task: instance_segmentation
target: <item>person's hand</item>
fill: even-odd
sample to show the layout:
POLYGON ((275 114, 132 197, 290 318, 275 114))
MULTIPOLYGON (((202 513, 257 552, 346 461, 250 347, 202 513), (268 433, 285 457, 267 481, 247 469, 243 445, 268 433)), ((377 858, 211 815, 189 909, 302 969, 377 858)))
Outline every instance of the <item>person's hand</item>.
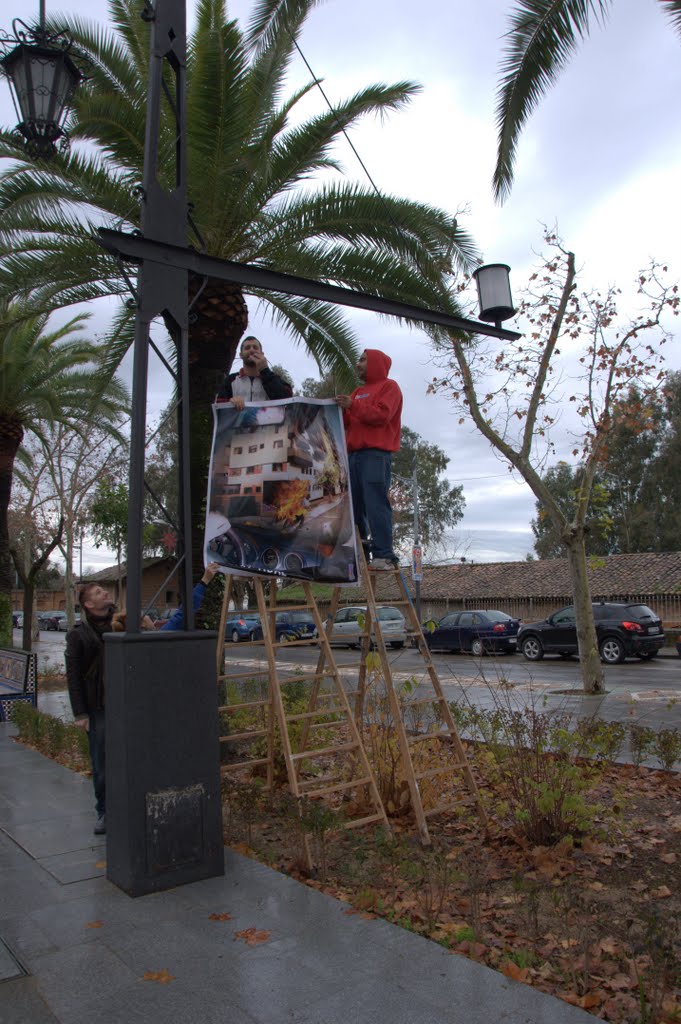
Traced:
POLYGON ((242 411, 245 406, 245 402, 244 398, 239 396, 235 396, 229 401, 237 411, 242 411))
POLYGON ((268 367, 268 361, 263 352, 256 352, 253 356, 251 361, 259 373, 264 369, 268 367))
POLYGON ((337 395, 335 399, 337 405, 344 409, 348 409, 352 403, 350 396, 346 395, 337 395))
POLYGON ((149 615, 144 615, 141 620, 141 629, 144 631, 154 631, 155 629, 154 623, 149 615))
POLYGON ((82 729, 87 732, 89 729, 89 717, 84 717, 75 719, 73 724, 78 728, 82 729))
POLYGON ((210 562, 206 567, 203 575, 200 581, 206 585, 210 583, 219 569, 219 564, 216 562, 210 562))

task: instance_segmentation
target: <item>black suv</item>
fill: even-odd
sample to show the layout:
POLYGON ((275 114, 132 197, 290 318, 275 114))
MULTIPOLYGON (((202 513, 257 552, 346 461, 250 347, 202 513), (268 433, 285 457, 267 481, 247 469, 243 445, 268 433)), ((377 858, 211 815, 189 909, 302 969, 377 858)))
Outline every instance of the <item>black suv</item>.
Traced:
MULTIPOLYGON (((638 603, 610 602, 596 602, 592 604, 601 660, 608 664, 619 664, 627 657, 636 656, 644 660, 653 658, 664 644, 665 640, 661 619, 646 605, 638 603)), ((525 658, 531 661, 538 661, 547 653, 557 653, 564 657, 578 653, 574 606, 569 606, 558 611, 542 622, 521 625, 518 635, 518 646, 525 658)))

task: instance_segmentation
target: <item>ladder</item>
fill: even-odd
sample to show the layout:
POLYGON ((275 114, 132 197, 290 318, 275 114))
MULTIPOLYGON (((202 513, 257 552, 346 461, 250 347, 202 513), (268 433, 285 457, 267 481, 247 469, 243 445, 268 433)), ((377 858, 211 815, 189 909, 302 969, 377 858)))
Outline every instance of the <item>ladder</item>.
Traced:
MULTIPOLYGON (((248 728, 220 735, 221 749, 235 743, 244 746, 257 739, 266 748, 254 757, 232 760, 221 767, 223 775, 244 768, 266 766, 267 788, 273 786, 275 761, 275 726, 280 737, 290 793, 297 799, 300 812, 303 801, 322 799, 338 813, 338 828, 351 829, 378 823, 390 832, 390 825, 327 636, 310 584, 302 582, 306 605, 276 603, 276 587, 272 584, 268 603, 262 579, 253 575, 251 582, 256 595, 263 639, 243 640, 239 646, 264 655, 266 668, 256 670, 242 665, 237 672, 225 671, 225 630, 232 593, 232 578, 228 577, 223 601, 217 650, 217 676, 226 699, 219 706, 219 715, 246 715, 251 721, 248 728), (310 612, 315 623, 315 638, 277 637, 276 613, 304 609, 310 612), (280 665, 281 654, 298 646, 318 646, 319 652, 316 666, 308 671, 286 669, 280 665), (283 690, 293 684, 302 684, 306 689, 306 710, 287 711, 283 690), (240 684, 260 686, 260 694, 254 699, 238 700, 240 684)), ((332 608, 337 607, 340 591, 338 587, 334 589, 332 608)), ((307 861, 311 867, 311 855, 306 835, 307 861)))
POLYGON ((410 792, 411 803, 422 842, 427 845, 430 841, 427 819, 447 811, 458 809, 465 802, 474 802, 483 827, 487 827, 488 818, 451 710, 447 701, 401 570, 373 571, 367 564, 361 544, 358 545, 360 565, 365 583, 367 610, 361 637, 361 655, 355 707, 355 718, 360 728, 364 721, 367 695, 367 674, 371 663, 368 656, 373 646, 379 662, 398 742, 404 776, 410 792), (408 635, 414 639, 434 692, 431 697, 400 700, 394 684, 392 668, 378 620, 378 608, 385 605, 399 607, 408 623, 408 635), (423 787, 455 772, 461 772, 468 794, 453 801, 436 803, 424 810, 423 787), (430 705, 434 720, 425 731, 407 729, 405 718, 416 709, 430 705), (429 743, 435 740, 439 741, 441 761, 436 767, 423 767, 422 763, 429 743), (396 585, 399 596, 397 600, 379 600, 377 594, 382 580, 391 581, 396 585))

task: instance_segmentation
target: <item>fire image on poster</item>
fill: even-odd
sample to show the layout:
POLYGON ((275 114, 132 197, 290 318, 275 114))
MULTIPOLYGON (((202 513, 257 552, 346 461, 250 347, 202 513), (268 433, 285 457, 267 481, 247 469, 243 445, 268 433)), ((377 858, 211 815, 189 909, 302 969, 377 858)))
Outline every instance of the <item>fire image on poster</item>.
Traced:
POLYGON ((334 583, 352 583, 357 581, 357 556, 349 486, 348 462, 341 411, 334 401, 292 398, 260 405, 249 403, 239 412, 230 404, 214 404, 214 432, 209 478, 204 555, 207 562, 216 560, 225 573, 274 575, 334 583))

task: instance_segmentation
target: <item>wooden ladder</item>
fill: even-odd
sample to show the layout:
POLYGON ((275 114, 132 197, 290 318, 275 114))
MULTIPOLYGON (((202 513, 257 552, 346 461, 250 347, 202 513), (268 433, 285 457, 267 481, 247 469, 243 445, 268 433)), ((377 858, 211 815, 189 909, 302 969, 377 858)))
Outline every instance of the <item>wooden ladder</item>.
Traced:
POLYGON ((422 841, 427 844, 430 840, 427 819, 449 810, 457 809, 466 801, 474 802, 483 827, 487 826, 488 818, 450 707, 444 695, 441 682, 424 638, 420 622, 410 596, 401 570, 374 571, 367 565, 361 545, 358 545, 360 566, 365 583, 367 611, 361 638, 361 656, 354 717, 360 726, 364 719, 367 688, 368 654, 373 646, 378 656, 397 737, 405 779, 408 785, 417 825, 422 841), (379 608, 385 605, 399 608, 407 619, 408 635, 415 641, 434 692, 432 697, 400 700, 394 684, 392 670, 382 632, 377 626, 379 608), (449 802, 441 802, 425 810, 420 784, 426 780, 434 779, 457 772, 461 772, 469 795, 449 802), (442 741, 442 751, 448 755, 440 766, 416 770, 414 757, 420 745, 436 739, 442 741), (409 710, 428 705, 432 708, 434 721, 425 732, 408 732, 405 717, 409 710), (378 600, 376 594, 380 580, 391 580, 397 585, 399 600, 378 600))
MULTIPOLYGON (((230 684, 258 678, 267 680, 267 695, 255 700, 239 701, 229 699, 219 707, 220 714, 235 714, 242 710, 261 711, 262 717, 256 728, 220 736, 221 745, 266 738, 266 756, 226 763, 221 770, 226 773, 242 768, 267 765, 267 787, 273 785, 275 722, 278 727, 290 791, 302 807, 302 800, 323 799, 341 813, 340 827, 350 829, 379 823, 389 831, 389 822, 327 636, 310 584, 302 582, 306 604, 277 604, 274 586, 267 602, 262 580, 255 575, 250 579, 255 590, 262 630, 262 639, 241 642, 240 647, 261 648, 268 668, 257 672, 242 667, 238 673, 224 672, 225 629, 232 589, 230 576, 225 589, 218 642, 218 683, 230 684), (309 610, 315 623, 316 637, 303 639, 276 638, 276 613, 294 610, 309 610), (309 671, 281 672, 276 654, 298 647, 318 646, 319 652, 316 666, 309 671), (283 687, 299 682, 307 686, 306 711, 288 712, 283 696, 283 687), (300 730, 296 739, 292 738, 292 729, 300 730), (349 810, 354 807, 357 813, 353 816, 349 810)), ((339 588, 335 588, 333 608, 337 607, 339 588)), ((311 867, 311 854, 306 841, 308 860, 311 867)))

